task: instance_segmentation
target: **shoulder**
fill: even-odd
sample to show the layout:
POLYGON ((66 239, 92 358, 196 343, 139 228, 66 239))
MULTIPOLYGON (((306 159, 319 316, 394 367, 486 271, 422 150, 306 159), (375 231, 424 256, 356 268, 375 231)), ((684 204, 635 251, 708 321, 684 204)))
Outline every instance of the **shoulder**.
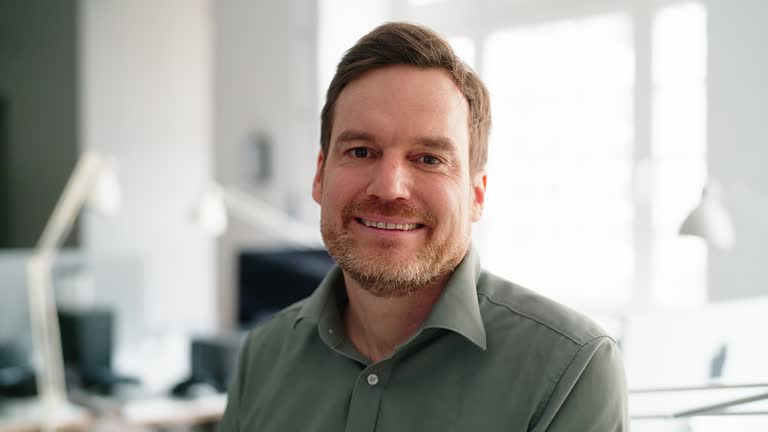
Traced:
POLYGON ((290 336, 295 327, 296 321, 301 310, 307 299, 304 299, 280 311, 267 320, 259 324, 248 332, 242 351, 242 359, 251 364, 257 360, 264 360, 264 354, 268 353, 272 356, 281 351, 283 346, 290 340, 290 336))
POLYGON ((621 354, 614 340, 589 318, 565 306, 523 287, 503 279, 483 270, 477 283, 478 299, 489 339, 489 347, 495 348, 495 352, 504 354, 503 361, 518 361, 529 371, 528 386, 539 398, 531 420, 535 431, 606 430, 620 430, 626 419, 626 388, 621 354), (595 429, 586 423, 600 417, 607 425, 595 429))
POLYGON ((238 424, 244 413, 249 413, 255 407, 254 403, 261 394, 260 390, 289 348, 291 344, 295 321, 305 301, 305 299, 277 313, 248 332, 240 352, 235 375, 230 381, 230 385, 226 410, 220 424, 219 430, 224 431, 240 430, 238 424), (241 405, 241 400, 248 403, 241 405))
POLYGON ((578 312, 519 285, 513 283, 484 270, 483 269, 478 280, 478 298, 487 326, 525 325, 540 335, 547 335, 560 339, 565 338, 577 346, 582 347, 597 339, 608 337, 607 333, 590 319, 578 312))

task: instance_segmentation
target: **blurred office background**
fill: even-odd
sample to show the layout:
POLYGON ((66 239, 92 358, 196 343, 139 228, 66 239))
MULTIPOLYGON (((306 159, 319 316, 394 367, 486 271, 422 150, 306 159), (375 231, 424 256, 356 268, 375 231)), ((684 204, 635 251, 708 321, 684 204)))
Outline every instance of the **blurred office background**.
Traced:
MULTIPOLYGON (((494 123, 489 154, 487 207, 483 220, 475 226, 475 240, 486 268, 593 316, 620 340, 625 350, 631 388, 767 383, 768 271, 763 247, 768 241, 768 130, 764 116, 768 111, 768 3, 762 0, 386 0, 376 1, 328 0, 71 0, 41 1, 7 0, 0 2, 0 328, 0 342, 31 347, 24 265, 79 155, 88 150, 116 157, 124 202, 118 215, 106 218, 84 210, 53 273, 58 302, 103 305, 116 312, 115 364, 159 392, 189 374, 189 338, 232 330, 243 324, 237 311, 242 288, 241 256, 244 252, 280 250, 281 236, 235 217, 221 238, 209 237, 190 221, 190 209, 211 181, 235 188, 310 226, 318 226, 319 210, 309 195, 319 144, 319 112, 337 60, 360 36, 384 21, 405 20, 428 25, 447 37, 459 54, 483 77, 492 94, 494 123), (679 225, 701 200, 702 188, 716 179, 735 231, 735 243, 728 249, 713 248, 700 238, 678 236, 679 225), (728 355, 717 374, 712 369, 724 347, 728 355)), ((725 415, 663 423, 672 430, 716 430, 725 415)), ((762 416, 729 416, 730 425, 758 421, 762 416)), ((638 420, 638 430, 654 420, 638 420)))

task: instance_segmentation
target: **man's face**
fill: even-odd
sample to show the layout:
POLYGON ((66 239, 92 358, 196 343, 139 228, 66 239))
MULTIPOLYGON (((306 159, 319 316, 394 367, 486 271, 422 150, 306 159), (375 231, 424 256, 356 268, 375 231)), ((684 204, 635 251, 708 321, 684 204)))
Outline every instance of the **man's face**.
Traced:
POLYGON ((470 239, 471 223, 479 219, 482 212, 485 189, 485 176, 482 172, 470 174, 469 151, 468 103, 445 70, 421 69, 409 66, 390 66, 368 72, 347 85, 337 100, 329 149, 325 158, 320 154, 313 186, 313 197, 321 206, 322 233, 325 244, 344 272, 376 295, 385 297, 405 295, 450 273, 465 255, 470 239))

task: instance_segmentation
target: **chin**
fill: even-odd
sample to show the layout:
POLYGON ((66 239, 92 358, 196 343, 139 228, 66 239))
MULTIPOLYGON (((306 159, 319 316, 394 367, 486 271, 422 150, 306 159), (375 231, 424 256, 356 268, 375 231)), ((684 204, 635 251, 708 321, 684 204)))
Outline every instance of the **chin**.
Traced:
POLYGON ((468 236, 464 237, 463 241, 453 242, 448 239, 429 238, 426 242, 415 245, 384 239, 369 244, 360 242, 349 230, 336 230, 332 225, 322 224, 321 229, 326 246, 330 254, 345 273, 360 283, 361 287, 378 296, 389 297, 407 295, 430 283, 452 272, 461 260, 466 252, 469 242, 468 236))
POLYGON ((384 246, 377 245, 373 247, 359 247, 353 248, 350 252, 364 259, 376 259, 385 262, 395 263, 398 262, 407 264, 421 258, 424 254, 425 247, 415 248, 411 247, 393 246, 390 245, 384 246))

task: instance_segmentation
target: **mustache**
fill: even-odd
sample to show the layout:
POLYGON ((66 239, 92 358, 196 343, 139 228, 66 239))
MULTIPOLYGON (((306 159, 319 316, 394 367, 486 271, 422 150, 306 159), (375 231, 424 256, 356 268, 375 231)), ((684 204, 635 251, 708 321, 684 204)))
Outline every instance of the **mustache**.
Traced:
POLYGON ((412 206, 405 202, 400 200, 384 200, 374 197, 368 197, 368 198, 355 202, 344 208, 343 213, 343 220, 347 223, 361 213, 378 215, 390 217, 400 217, 412 220, 416 220, 427 226, 434 226, 436 219, 433 213, 427 210, 422 210, 412 206))

